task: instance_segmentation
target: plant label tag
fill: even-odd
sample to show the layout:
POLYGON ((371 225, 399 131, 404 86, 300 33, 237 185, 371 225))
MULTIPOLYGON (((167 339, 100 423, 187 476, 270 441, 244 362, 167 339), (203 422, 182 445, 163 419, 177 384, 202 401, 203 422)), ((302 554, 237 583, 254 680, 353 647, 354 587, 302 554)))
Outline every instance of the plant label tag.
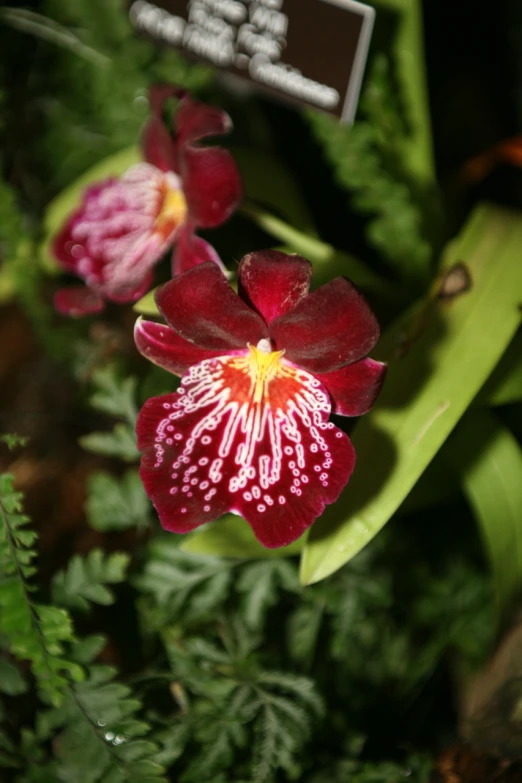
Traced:
POLYGON ((137 30, 163 43, 171 45, 189 55, 224 69, 291 101, 314 107, 334 114, 344 122, 353 123, 375 15, 373 7, 353 0, 188 0, 132 0, 129 12, 131 22, 137 30))

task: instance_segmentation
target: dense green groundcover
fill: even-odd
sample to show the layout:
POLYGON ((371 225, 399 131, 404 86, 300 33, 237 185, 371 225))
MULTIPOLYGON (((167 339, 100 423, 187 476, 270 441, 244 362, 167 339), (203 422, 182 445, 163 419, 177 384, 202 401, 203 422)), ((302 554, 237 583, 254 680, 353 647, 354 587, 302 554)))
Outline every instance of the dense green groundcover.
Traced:
MULTIPOLYGON (((382 0, 357 123, 350 129, 319 113, 286 109, 261 98, 232 92, 210 69, 134 37, 120 0, 41 0, 20 8, 0 7, 2 178, 0 182, 0 295, 7 318, 20 308, 41 348, 26 376, 14 376, 1 367, 3 394, 0 493, 0 781, 20 783, 277 782, 429 783, 442 751, 463 736, 478 750, 511 760, 522 755, 519 668, 502 664, 491 681, 474 679, 515 621, 514 605, 522 580, 522 347, 520 330, 522 218, 511 173, 504 171, 503 206, 479 203, 457 164, 441 185, 436 178, 427 94, 419 2, 382 0), (112 306, 100 317, 69 321, 53 312, 52 299, 59 273, 49 254, 49 241, 87 182, 124 170, 136 157, 136 141, 147 113, 146 88, 155 81, 171 81, 189 88, 197 97, 225 107, 235 122, 229 144, 244 177, 246 199, 238 214, 208 237, 232 272, 245 252, 277 246, 311 259, 316 284, 345 273, 366 293, 384 328, 375 356, 390 361, 389 378, 375 410, 349 427, 360 460, 351 485, 302 542, 282 552, 263 550, 233 514, 188 538, 163 533, 139 479, 134 429, 138 408, 150 396, 173 391, 178 381, 139 357, 130 338, 135 315, 130 306, 112 306), (82 529, 91 529, 88 548, 52 530, 28 488, 29 521, 16 481, 24 455, 52 453, 65 441, 64 455, 89 455, 82 529), (31 415, 10 417, 8 407, 30 375, 39 394, 40 378, 52 376, 57 400, 41 397, 43 431, 31 415), (40 558, 36 531, 49 542, 40 558), (68 390, 61 410, 60 384, 68 390)), ((443 159, 463 162, 481 150, 445 149, 443 159)), ((169 278, 168 260, 157 269, 155 285, 169 278)), ((434 137, 439 151, 452 137, 434 137)), ((68 456, 61 456, 65 483, 68 456)))

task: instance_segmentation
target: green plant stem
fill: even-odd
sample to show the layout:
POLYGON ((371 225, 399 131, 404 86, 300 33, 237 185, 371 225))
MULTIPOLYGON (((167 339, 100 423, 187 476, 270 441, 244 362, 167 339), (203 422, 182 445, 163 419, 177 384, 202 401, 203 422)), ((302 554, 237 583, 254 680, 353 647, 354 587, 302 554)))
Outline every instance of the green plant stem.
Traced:
POLYGON ((111 61, 109 57, 85 44, 68 28, 41 14, 25 9, 20 9, 13 7, 6 7, 0 10, 0 20, 15 29, 35 36, 66 49, 92 63, 98 66, 107 66, 111 61))
MULTIPOLYGON (((355 257, 324 242, 301 232, 277 217, 268 213, 249 202, 240 208, 240 213, 271 235, 287 245, 293 250, 309 259, 313 264, 325 266, 325 270, 330 278, 340 274, 347 276, 357 285, 365 290, 389 298, 394 296, 395 286, 375 273, 355 257)), ((319 272, 319 278, 323 277, 319 272)))

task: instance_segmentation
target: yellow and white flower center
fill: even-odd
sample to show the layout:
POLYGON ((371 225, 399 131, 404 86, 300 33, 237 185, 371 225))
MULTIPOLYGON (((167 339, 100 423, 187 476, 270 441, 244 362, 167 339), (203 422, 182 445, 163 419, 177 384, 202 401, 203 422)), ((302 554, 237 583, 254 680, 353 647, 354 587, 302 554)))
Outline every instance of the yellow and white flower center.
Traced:
POLYGON ((160 187, 158 213, 154 225, 155 231, 166 237, 170 235, 178 226, 185 222, 187 211, 187 203, 178 177, 168 172, 164 177, 160 187))
MULTIPOLYGON (((262 338, 256 346, 249 345, 249 355, 247 361, 248 370, 247 371, 252 383, 251 392, 251 400, 254 404, 258 404, 267 399, 268 393, 268 388, 272 380, 281 375, 283 370, 281 363, 281 359, 285 351, 273 351, 270 340, 262 338)), ((241 360, 236 365, 241 366, 241 360)))

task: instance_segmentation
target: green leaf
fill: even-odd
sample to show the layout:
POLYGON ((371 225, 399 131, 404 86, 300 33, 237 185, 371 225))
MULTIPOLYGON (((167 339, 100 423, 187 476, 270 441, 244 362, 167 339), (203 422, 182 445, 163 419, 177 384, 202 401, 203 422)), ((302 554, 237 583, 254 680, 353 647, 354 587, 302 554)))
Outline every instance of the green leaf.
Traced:
POLYGON ((269 560, 250 564, 243 568, 241 575, 237 583, 237 590, 244 594, 242 605, 242 614, 247 625, 254 630, 261 629, 267 610, 276 603, 278 596, 278 584, 288 590, 295 591, 299 589, 294 568, 287 560, 269 560))
POLYGON ((112 605, 115 600, 114 594, 105 585, 124 582, 130 559, 129 555, 122 553, 115 553, 106 555, 99 549, 94 549, 85 558, 78 555, 72 557, 66 569, 55 574, 52 585, 52 594, 54 603, 73 609, 87 610, 90 602, 103 605, 112 605))
POLYGON ((18 668, 7 660, 0 658, 0 692, 9 695, 18 695, 27 691, 27 684, 18 668))
POLYGON ((120 531, 135 527, 139 528, 148 525, 151 511, 150 504, 138 474, 137 470, 129 470, 120 480, 104 472, 93 473, 89 478, 87 484, 87 491, 86 512, 89 524, 94 529, 103 532, 120 531))
POLYGON ((183 753, 190 738, 190 728, 186 723, 180 722, 162 731, 156 733, 155 738, 161 748, 154 758, 157 762, 167 767, 171 766, 183 753))
POLYGON ((14 490, 12 475, 3 473, 0 477, 0 633, 5 637, 7 649, 18 659, 28 661, 39 686, 53 703, 59 703, 72 680, 81 680, 84 674, 82 669, 77 663, 66 658, 66 645, 74 640, 72 621, 67 612, 60 608, 35 603, 32 599, 33 587, 29 580, 36 570, 33 563, 36 553, 32 548, 35 538, 31 531, 24 529, 29 519, 20 513, 22 508, 22 495, 14 490))
POLYGON ((136 388, 137 382, 134 377, 120 377, 116 366, 110 365, 93 373, 93 392, 90 398, 90 403, 93 408, 106 414, 125 420, 116 424, 111 433, 105 432, 92 432, 79 439, 80 445, 86 450, 107 456, 117 457, 128 462, 133 462, 139 460, 139 453, 136 446, 135 425, 137 416, 136 397, 136 388))
POLYGON ((93 432, 79 438, 80 445, 87 451, 106 456, 115 457, 119 458, 126 462, 135 462, 139 459, 140 454, 136 446, 136 438, 134 430, 131 426, 120 422, 113 428, 112 432, 93 432))
POLYGON ((500 406, 518 402, 522 400, 522 331, 519 330, 508 347, 494 371, 478 395, 475 404, 480 405, 500 406))
POLYGON ((155 301, 155 295, 157 288, 152 289, 133 305, 133 311, 141 315, 146 315, 159 316, 160 314, 155 301))
POLYGON ((435 457, 421 476, 398 510, 399 514, 408 514, 421 511, 436 506, 444 505, 459 498, 460 489, 459 484, 453 473, 448 466, 444 456, 449 444, 445 445, 435 457))
POLYGON ((319 581, 334 572, 361 550, 390 519, 442 445, 493 369, 516 331, 521 317, 519 306, 522 289, 522 265, 520 261, 522 222, 520 215, 497 207, 486 205, 477 207, 463 233, 447 249, 444 267, 446 272, 458 261, 464 260, 470 274, 471 289, 451 299, 434 297, 415 318, 409 329, 402 323, 388 331, 380 347, 381 354, 390 357, 389 373, 378 403, 355 427, 352 438, 357 454, 357 467, 351 482, 340 498, 312 528, 302 559, 301 580, 306 584, 319 581))
POLYGON ((6 444, 9 450, 13 450, 18 447, 22 447, 26 445, 29 439, 30 438, 20 436, 16 434, 12 433, 5 433, 0 436, 0 441, 6 444))
POLYGON ((290 617, 287 626, 287 644, 291 658, 301 664, 305 665, 309 668, 312 662, 317 643, 323 617, 324 609, 323 605, 319 602, 312 603, 302 603, 290 617))
POLYGON ((448 442, 447 457, 461 482, 463 490, 475 514, 490 561, 499 613, 504 615, 522 584, 522 450, 511 432, 486 410, 472 410, 465 416, 448 442))
POLYGON ((227 514, 219 520, 198 529, 181 543, 180 548, 184 551, 202 555, 211 555, 217 557, 224 557, 245 559, 276 558, 294 555, 300 553, 304 544, 303 538, 287 546, 276 549, 267 549, 260 544, 248 524, 240 517, 234 514, 227 514))
MULTIPOLYGON (((154 602, 166 616, 160 615, 158 622, 160 626, 173 617, 179 619, 181 611, 186 620, 212 615, 215 608, 226 599, 230 588, 231 564, 221 559, 189 553, 180 550, 173 535, 160 535, 151 542, 143 572, 135 581, 141 591, 152 598, 154 602)), ((147 621, 151 619, 148 612, 147 621)))
POLYGON ((122 418, 132 426, 136 425, 137 409, 135 401, 137 381, 135 377, 119 377, 116 368, 108 366, 93 373, 92 380, 95 391, 90 398, 90 405, 97 410, 117 418, 122 418))
POLYGON ((94 665, 89 670, 89 676, 86 681, 71 688, 63 705, 56 709, 39 714, 37 723, 39 738, 43 740, 53 737, 58 768, 56 779, 64 781, 81 781, 85 783, 166 783, 163 767, 156 762, 158 746, 149 740, 150 726, 138 718, 142 708, 141 703, 135 699, 127 686, 114 681, 114 669, 94 665))
MULTIPOLYGON (((398 19, 401 35, 408 25, 406 46, 414 48, 418 62, 415 67, 409 66, 409 84, 397 85, 396 63, 389 62, 387 56, 380 52, 372 59, 371 68, 361 102, 362 118, 353 126, 342 125, 329 116, 309 109, 306 115, 332 166, 335 179, 349 191, 351 207, 366 216, 365 230, 367 242, 378 250, 380 259, 391 267, 414 290, 424 290, 429 280, 434 246, 439 246, 440 238, 439 212, 434 185, 434 174, 430 135, 429 115, 422 90, 423 68, 421 48, 422 34, 419 15, 419 2, 409 2, 398 19), (401 85, 406 90, 414 84, 415 92, 414 111, 420 110, 416 119, 421 120, 420 127, 415 127, 413 117, 404 113, 404 98, 409 99, 413 95, 403 95, 400 91, 401 85)), ((401 47, 401 56, 411 59, 413 52, 401 47)))
POLYGON ((221 722, 210 724, 205 735, 205 752, 199 754, 197 759, 193 762, 181 778, 182 783, 198 783, 205 780, 213 780, 216 772, 231 766, 233 764, 234 754, 233 742, 234 738, 234 724, 229 726, 225 718, 221 722))
POLYGON ((421 184, 432 184, 435 179, 435 170, 426 74, 426 60, 424 52, 424 37, 421 0, 378 0, 377 6, 388 7, 398 12, 398 23, 393 45, 394 69, 399 79, 400 98, 405 104, 408 133, 404 135, 400 150, 401 159, 411 173, 421 184))
POLYGON ((91 664, 106 645, 108 640, 102 635, 89 635, 91 636, 84 637, 73 646, 72 655, 73 659, 83 665, 91 664))
POLYGON ((106 66, 110 63, 110 59, 100 52, 86 45, 68 28, 41 14, 26 9, 10 8, 0 9, 0 19, 15 29, 22 31, 69 50, 76 55, 100 67, 106 66))
POLYGON ((106 158, 89 169, 71 185, 60 193, 49 205, 46 212, 43 225, 44 237, 40 251, 42 263, 51 271, 58 269, 57 263, 51 250, 51 244, 55 235, 69 216, 79 207, 84 190, 91 184, 108 177, 121 175, 131 166, 141 161, 141 156, 137 147, 132 146, 106 158))

